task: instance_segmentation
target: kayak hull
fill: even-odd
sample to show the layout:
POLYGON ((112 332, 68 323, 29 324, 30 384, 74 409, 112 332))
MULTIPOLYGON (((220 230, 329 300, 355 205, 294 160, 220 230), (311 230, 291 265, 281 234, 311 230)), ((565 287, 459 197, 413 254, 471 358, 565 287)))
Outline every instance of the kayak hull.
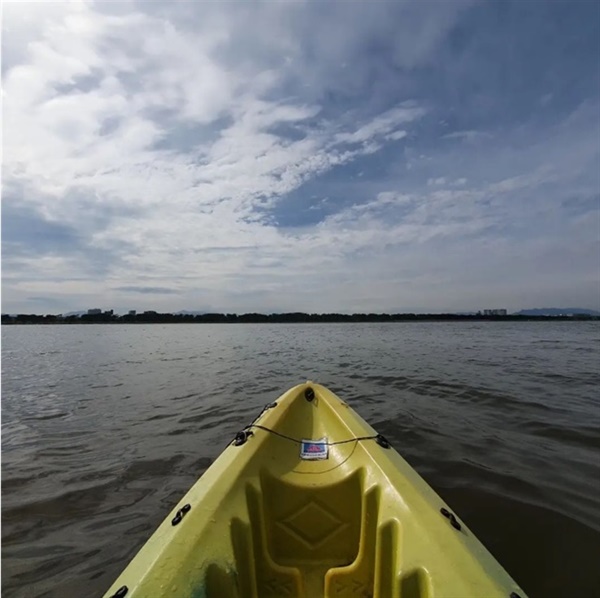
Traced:
POLYGON ((485 596, 492 597, 526 596, 468 528, 394 449, 346 403, 322 385, 307 383, 292 388, 265 409, 255 421, 232 442, 172 511, 104 596, 124 596, 255 597, 336 598, 357 597, 412 598, 485 596))

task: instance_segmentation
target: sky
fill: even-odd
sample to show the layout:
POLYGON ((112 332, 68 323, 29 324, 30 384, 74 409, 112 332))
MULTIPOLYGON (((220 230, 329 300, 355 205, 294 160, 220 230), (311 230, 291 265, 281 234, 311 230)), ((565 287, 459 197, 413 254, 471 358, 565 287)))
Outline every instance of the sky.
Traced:
POLYGON ((470 0, 371 2, 270 1, 266 2, 6 2, 2 8, 2 312, 7 313, 59 313, 87 309, 246 312, 430 312, 565 306, 600 309, 600 4, 594 1, 470 0))

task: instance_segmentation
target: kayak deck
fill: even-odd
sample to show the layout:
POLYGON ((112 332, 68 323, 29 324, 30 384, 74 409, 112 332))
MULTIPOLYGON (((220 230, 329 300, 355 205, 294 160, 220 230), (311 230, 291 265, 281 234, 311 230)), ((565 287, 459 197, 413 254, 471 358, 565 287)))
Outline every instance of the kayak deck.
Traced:
POLYGON ((141 550, 105 596, 114 596, 126 586, 126 596, 254 597, 335 598, 357 597, 412 598, 483 596, 526 596, 511 578, 418 474, 345 403, 323 386, 309 383, 293 388, 271 405, 228 447, 189 492, 141 550), (315 460, 309 451, 322 451, 315 460))

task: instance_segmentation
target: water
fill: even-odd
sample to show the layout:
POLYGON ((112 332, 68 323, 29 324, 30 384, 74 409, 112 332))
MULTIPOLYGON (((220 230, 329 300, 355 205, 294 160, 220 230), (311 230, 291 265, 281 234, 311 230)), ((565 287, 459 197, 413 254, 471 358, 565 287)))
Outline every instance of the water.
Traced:
POLYGON ((308 378, 329 385, 387 438, 458 513, 531 596, 600 596, 600 324, 593 322, 393 323, 389 324, 4 326, 2 330, 2 593, 8 597, 101 595, 175 504, 242 426, 287 388, 308 378))

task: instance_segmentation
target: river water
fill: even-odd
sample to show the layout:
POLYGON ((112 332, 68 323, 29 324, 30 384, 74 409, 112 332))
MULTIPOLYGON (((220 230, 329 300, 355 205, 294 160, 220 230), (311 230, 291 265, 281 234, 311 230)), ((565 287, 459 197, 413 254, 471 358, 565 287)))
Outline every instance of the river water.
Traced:
POLYGON ((166 515, 241 427, 286 389, 308 379, 328 385, 383 434, 451 506, 531 596, 600 596, 600 322, 424 322, 420 323, 359 324, 2 326, 2 594, 7 597, 61 596, 100 596, 166 515))

